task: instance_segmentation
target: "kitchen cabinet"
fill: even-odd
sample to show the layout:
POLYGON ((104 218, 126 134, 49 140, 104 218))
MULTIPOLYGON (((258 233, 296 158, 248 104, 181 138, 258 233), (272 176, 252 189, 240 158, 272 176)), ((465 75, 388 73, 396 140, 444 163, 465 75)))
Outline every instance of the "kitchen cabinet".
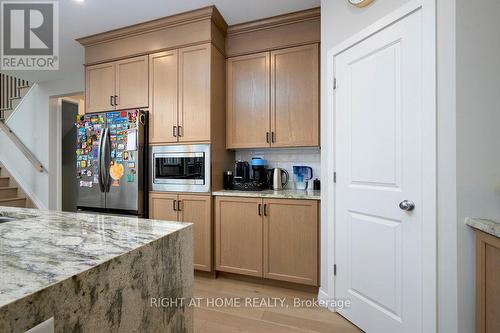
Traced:
POLYGON ((298 147, 319 146, 319 48, 317 43, 308 45, 230 58, 227 59, 227 148, 298 147))
POLYGON ((227 148, 254 148, 269 147, 270 141, 270 56, 269 52, 260 53, 227 59, 227 148))
POLYGON ((208 271, 212 271, 212 197, 209 195, 201 195, 181 194, 150 192, 150 203, 149 217, 155 219, 193 223, 193 243, 194 249, 193 258, 194 268, 198 270, 208 271))
POLYGON ((208 195, 179 195, 178 198, 179 202, 178 206, 179 214, 179 221, 184 222, 189 222, 194 224, 193 243, 194 241, 194 256, 193 260, 195 269, 207 271, 212 271, 212 211, 212 197, 208 195))
POLYGON ((85 95, 86 99, 85 106, 86 113, 91 113, 105 111, 109 111, 113 109, 113 100, 115 93, 115 67, 114 63, 107 63, 86 67, 86 90, 85 95))
POLYGON ((179 49, 179 123, 178 132, 179 142, 187 142, 210 141, 210 125, 211 107, 210 90, 211 68, 210 44, 201 45, 179 49))
POLYGON ((149 62, 149 68, 150 72, 149 76, 150 96, 150 130, 150 143, 168 143, 177 142, 176 127, 178 124, 178 85, 177 77, 178 73, 178 50, 173 50, 150 55, 149 62))
POLYGON ((319 69, 318 43, 299 47, 289 48, 271 52, 271 129, 272 133, 271 146, 276 147, 311 146, 319 146, 319 69))
POLYGON ((210 141, 211 113, 211 44, 203 44, 171 51, 156 53, 149 56, 150 70, 149 76, 150 90, 150 107, 151 121, 150 143, 200 142, 210 141))
POLYGON ((476 233, 476 333, 491 333, 500 331, 500 284, 497 282, 500 281, 500 239, 490 234, 477 230, 476 233))
POLYGON ((116 91, 114 103, 117 110, 122 109, 144 108, 148 106, 148 56, 143 56, 117 61, 115 62, 116 74, 116 91))
POLYGON ((318 202, 314 200, 300 200, 264 199, 263 250, 263 274, 265 278, 275 279, 304 284, 318 285, 318 202))
POLYGON ((108 111, 148 107, 148 56, 142 56, 123 60, 90 66, 86 67, 86 113, 90 113, 108 111))
POLYGON ((222 197, 216 197, 215 204, 215 216, 216 270, 316 286, 319 286, 318 275, 318 257, 319 220, 318 216, 319 202, 314 200, 276 199, 245 198, 239 197, 222 197))
POLYGON ((151 193, 149 200, 149 217, 153 219, 165 220, 170 221, 178 221, 178 212, 176 206, 178 197, 176 194, 158 193, 151 193))
POLYGON ((262 277, 262 243, 263 239, 262 230, 262 199, 225 197, 216 197, 215 214, 216 270, 253 276, 262 277))

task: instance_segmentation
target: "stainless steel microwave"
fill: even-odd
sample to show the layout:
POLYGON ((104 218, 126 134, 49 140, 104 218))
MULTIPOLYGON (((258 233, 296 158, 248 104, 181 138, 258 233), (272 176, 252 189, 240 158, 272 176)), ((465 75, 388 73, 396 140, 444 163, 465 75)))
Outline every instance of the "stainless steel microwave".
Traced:
POLYGON ((177 192, 210 192, 211 186, 211 153, 210 144, 200 144, 196 145, 151 146, 150 157, 151 155, 150 171, 150 177, 151 183, 150 190, 154 191, 177 192))

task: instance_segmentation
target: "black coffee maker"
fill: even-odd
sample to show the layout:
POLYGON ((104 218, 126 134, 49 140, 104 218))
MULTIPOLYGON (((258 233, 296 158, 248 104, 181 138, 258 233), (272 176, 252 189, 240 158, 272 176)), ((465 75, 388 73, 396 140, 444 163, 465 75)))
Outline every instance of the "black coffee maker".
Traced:
POLYGON ((250 180, 250 171, 249 162, 240 160, 235 163, 234 183, 248 183, 250 180))
POLYGON ((253 176, 252 177, 254 182, 260 184, 268 184, 267 160, 264 159, 260 157, 253 157, 251 163, 253 176))

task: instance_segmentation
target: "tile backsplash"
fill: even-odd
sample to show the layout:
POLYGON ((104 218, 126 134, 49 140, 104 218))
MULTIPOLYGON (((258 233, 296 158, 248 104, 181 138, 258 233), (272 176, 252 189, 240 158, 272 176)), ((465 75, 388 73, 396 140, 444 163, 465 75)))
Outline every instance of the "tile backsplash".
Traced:
MULTIPOLYGON (((268 168, 279 167, 285 169, 289 172, 291 179, 286 188, 294 188, 293 170, 292 166, 310 166, 313 170, 313 179, 321 179, 320 167, 321 163, 321 153, 319 148, 274 148, 272 149, 251 149, 237 150, 235 156, 237 160, 245 160, 249 162, 251 161, 252 157, 262 157, 268 161, 268 168)), ((309 185, 309 189, 313 187, 312 180, 309 185)))

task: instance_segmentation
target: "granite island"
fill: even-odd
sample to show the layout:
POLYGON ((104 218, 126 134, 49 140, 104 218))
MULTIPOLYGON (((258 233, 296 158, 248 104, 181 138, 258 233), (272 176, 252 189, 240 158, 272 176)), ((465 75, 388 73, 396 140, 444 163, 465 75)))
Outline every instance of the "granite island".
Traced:
POLYGON ((192 224, 112 216, 0 207, 0 332, 23 332, 51 318, 56 332, 192 332, 192 310, 188 307, 160 307, 151 305, 154 298, 192 298, 193 273, 192 224))

